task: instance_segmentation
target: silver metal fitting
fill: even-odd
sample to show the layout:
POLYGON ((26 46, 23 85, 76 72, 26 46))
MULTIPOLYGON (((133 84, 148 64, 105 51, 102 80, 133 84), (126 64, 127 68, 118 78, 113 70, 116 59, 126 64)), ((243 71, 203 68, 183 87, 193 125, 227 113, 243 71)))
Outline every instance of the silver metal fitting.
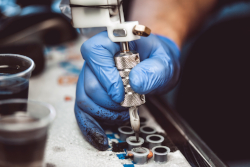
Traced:
POLYGON ((121 45, 122 52, 116 54, 114 58, 116 66, 122 79, 125 91, 125 95, 124 100, 125 101, 121 102, 121 106, 126 107, 140 106, 146 102, 145 100, 145 96, 134 92, 131 87, 129 83, 129 74, 133 67, 134 68, 140 61, 139 55, 140 54, 129 51, 127 52, 126 50, 128 46, 126 42, 122 42, 121 45))
POLYGON ((153 128, 148 126, 142 126, 140 129, 141 135, 142 133, 142 137, 145 141, 147 139, 145 138, 149 135, 157 133, 155 132, 157 131, 153 128))
POLYGON ((148 148, 151 149, 156 146, 161 146, 162 142, 164 141, 164 137, 160 135, 152 134, 154 135, 148 135, 146 138, 147 143, 148 141, 148 148))
POLYGON ((142 147, 136 147, 138 148, 133 148, 131 151, 133 155, 133 159, 134 163, 138 165, 139 163, 139 165, 143 165, 143 164, 147 163, 148 158, 147 157, 150 151, 146 148, 142 147))
MULTIPOLYGON (((121 52, 125 53, 130 51, 129 48, 129 43, 127 42, 120 42, 120 46, 121 52)), ((126 35, 127 35, 127 34, 126 33, 126 35)))
POLYGON ((133 148, 142 147, 140 146, 144 143, 144 139, 140 137, 139 137, 138 141, 137 141, 135 136, 131 136, 127 138, 126 141, 128 144, 128 151, 132 150, 133 148))
POLYGON ((122 141, 126 141, 126 140, 128 137, 133 135, 134 133, 133 129, 131 127, 127 126, 122 126, 118 128, 118 130, 120 134, 120 140, 122 141))
POLYGON ((126 37, 127 36, 127 32, 126 29, 114 29, 113 31, 113 35, 116 37, 126 37))
POLYGON ((157 146, 153 148, 152 151, 154 155, 154 161, 158 163, 163 163, 167 162, 167 156, 170 151, 170 149, 168 147, 164 146, 157 146))

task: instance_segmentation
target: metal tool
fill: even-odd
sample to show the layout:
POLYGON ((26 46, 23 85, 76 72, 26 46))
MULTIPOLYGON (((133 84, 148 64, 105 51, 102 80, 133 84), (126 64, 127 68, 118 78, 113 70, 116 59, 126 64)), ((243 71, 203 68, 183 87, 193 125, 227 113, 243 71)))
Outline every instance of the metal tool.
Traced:
POLYGON ((129 50, 129 41, 140 39, 140 36, 150 36, 151 31, 148 27, 141 25, 136 21, 125 22, 124 17, 122 5, 122 0, 70 0, 71 5, 72 19, 73 26, 77 28, 100 27, 107 27, 108 37, 114 42, 120 42, 121 52, 117 53, 114 58, 116 66, 122 79, 125 91, 125 95, 124 100, 120 105, 124 107, 129 107, 129 111, 131 124, 138 140, 139 135, 140 125, 140 119, 138 113, 138 107, 145 103, 145 96, 134 92, 131 87, 129 83, 129 73, 140 61, 139 53, 134 52, 129 50))
POLYGON ((125 97, 123 102, 121 102, 121 106, 126 107, 130 107, 129 110, 131 126, 133 129, 135 133, 137 140, 138 140, 140 129, 140 119, 138 113, 138 106, 139 106, 145 103, 145 96, 134 92, 131 87, 129 83, 129 74, 133 67, 135 67, 140 61, 139 54, 134 52, 129 51, 129 49, 128 42, 121 42, 120 44, 121 48, 121 52, 116 54, 114 58, 116 66, 119 71, 119 73, 122 78, 123 83, 125 91, 125 97))

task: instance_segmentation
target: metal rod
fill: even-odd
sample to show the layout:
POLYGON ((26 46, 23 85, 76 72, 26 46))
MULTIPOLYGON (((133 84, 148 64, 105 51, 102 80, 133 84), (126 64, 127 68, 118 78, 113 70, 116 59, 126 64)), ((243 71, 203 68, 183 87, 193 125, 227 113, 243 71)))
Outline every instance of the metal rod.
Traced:
POLYGON ((128 42, 120 42, 120 44, 121 52, 125 52, 123 53, 129 52, 129 46, 128 42))

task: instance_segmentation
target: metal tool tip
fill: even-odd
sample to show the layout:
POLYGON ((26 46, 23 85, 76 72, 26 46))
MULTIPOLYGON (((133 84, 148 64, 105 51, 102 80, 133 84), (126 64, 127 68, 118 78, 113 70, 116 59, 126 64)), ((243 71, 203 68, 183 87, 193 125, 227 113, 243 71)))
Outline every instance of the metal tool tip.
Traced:
POLYGON ((136 137, 136 140, 139 141, 139 133, 135 133, 136 137))

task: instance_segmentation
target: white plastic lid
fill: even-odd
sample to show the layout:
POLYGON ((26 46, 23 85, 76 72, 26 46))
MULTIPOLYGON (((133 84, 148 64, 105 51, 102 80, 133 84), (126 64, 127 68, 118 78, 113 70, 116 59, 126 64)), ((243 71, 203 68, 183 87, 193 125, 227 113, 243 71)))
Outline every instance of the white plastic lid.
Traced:
POLYGON ((136 147, 138 148, 133 148, 131 151, 134 156, 139 157, 143 157, 148 156, 149 152, 150 154, 149 149, 142 147, 136 147))
POLYGON ((140 129, 141 132, 145 134, 152 134, 156 133, 156 130, 154 128, 147 126, 142 126, 140 129), (149 128, 153 130, 149 131, 145 128, 149 128))
POLYGON ((135 136, 131 136, 127 138, 126 141, 129 145, 134 146, 140 146, 144 143, 144 139, 140 137, 139 136, 139 141, 135 143, 130 141, 137 141, 135 136))
POLYGON ((164 137, 160 135, 152 134, 153 135, 149 135, 146 137, 146 141, 147 141, 151 143, 162 143, 164 141, 164 137), (155 137, 159 139, 157 140, 153 140, 152 137, 155 137))
POLYGON ((166 155, 170 152, 170 148, 165 146, 157 146, 152 148, 152 152, 157 155, 166 155), (165 150, 164 152, 158 152, 160 151, 156 150, 161 148, 165 150))
POLYGON ((123 134, 129 134, 127 135, 134 134, 134 132, 132 128, 128 126, 122 126, 118 128, 118 131, 123 134), (128 129, 132 130, 130 131, 126 131, 124 130, 125 128, 128 129))

